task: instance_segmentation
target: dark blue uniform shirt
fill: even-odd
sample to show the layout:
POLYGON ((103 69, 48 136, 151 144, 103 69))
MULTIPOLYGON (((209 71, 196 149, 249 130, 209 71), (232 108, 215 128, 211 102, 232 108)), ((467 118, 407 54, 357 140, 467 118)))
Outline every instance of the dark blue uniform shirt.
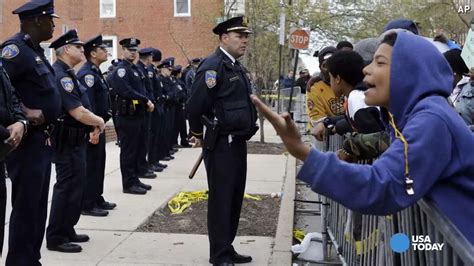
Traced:
POLYGON ((81 83, 87 90, 88 97, 91 105, 91 111, 95 114, 101 117, 106 121, 111 118, 111 105, 109 91, 110 89, 100 69, 92 63, 88 61, 82 66, 77 75, 81 83))
POLYGON ((131 63, 126 60, 122 60, 117 66, 111 74, 110 79, 110 84, 113 88, 116 94, 122 98, 132 100, 140 100, 142 104, 146 104, 149 99, 146 95, 146 89, 143 85, 142 79, 140 73, 138 69, 135 65, 131 63))
POLYGON ((147 98, 153 101, 154 96, 153 93, 153 85, 152 83, 153 73, 150 73, 147 66, 140 61, 136 64, 138 70, 140 71, 141 77, 145 87, 146 93, 147 98))
POLYGON ((77 77, 74 72, 67 64, 62 61, 58 59, 53 65, 53 67, 56 72, 56 82, 59 89, 62 101, 62 105, 64 113, 64 124, 68 126, 77 127, 90 127, 83 124, 73 118, 68 112, 72 110, 81 106, 87 109, 91 107, 85 87, 78 81, 77 77))
POLYGON ((47 123, 54 123, 61 113, 61 98, 55 82, 55 74, 53 69, 47 60, 44 54, 44 50, 39 46, 34 45, 29 35, 21 32, 8 39, 2 46, 3 66, 7 72, 23 104, 29 108, 36 109, 41 109, 47 123))

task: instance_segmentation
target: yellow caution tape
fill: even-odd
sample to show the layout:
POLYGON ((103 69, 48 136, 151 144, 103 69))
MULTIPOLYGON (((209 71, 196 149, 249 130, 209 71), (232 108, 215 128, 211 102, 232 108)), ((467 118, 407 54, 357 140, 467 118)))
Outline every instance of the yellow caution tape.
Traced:
MULTIPOLYGON (((208 199, 208 190, 199 190, 201 191, 185 192, 180 192, 168 202, 168 207, 171 213, 176 214, 180 214, 184 212, 184 210, 191 206, 191 204, 196 202, 203 201, 208 199)), ((253 196, 246 194, 243 196, 248 199, 259 201, 262 199, 258 196, 253 196)))
POLYGON ((251 199, 257 201, 259 201, 263 199, 259 196, 253 196, 248 194, 244 194, 244 198, 251 199))
POLYGON ((303 230, 299 229, 295 229, 293 232, 293 237, 299 241, 301 243, 305 236, 305 232, 303 230))

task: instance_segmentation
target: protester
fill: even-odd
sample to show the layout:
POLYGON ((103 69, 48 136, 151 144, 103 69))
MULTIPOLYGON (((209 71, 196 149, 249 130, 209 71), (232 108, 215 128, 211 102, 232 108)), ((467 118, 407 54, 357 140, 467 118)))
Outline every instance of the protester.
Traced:
POLYGON ((359 165, 342 162, 332 153, 323 153, 306 145, 301 139, 300 133, 288 114, 279 115, 273 112, 253 95, 252 100, 263 114, 273 125, 291 154, 305 163, 298 174, 298 178, 309 183, 314 191, 335 200, 351 209, 365 214, 378 215, 392 214, 414 204, 423 197, 433 202, 453 223, 470 242, 474 244, 474 230, 471 225, 474 209, 464 207, 474 205, 474 156, 471 149, 474 145, 474 137, 462 120, 450 106, 446 100, 452 89, 452 72, 446 61, 433 45, 422 38, 405 32, 386 34, 374 57, 374 61, 364 69, 365 81, 370 87, 365 93, 367 105, 379 105, 387 108, 390 113, 390 128, 394 137, 392 144, 373 165, 359 165))
POLYGON ((304 69, 299 72, 299 77, 296 82, 296 86, 301 88, 300 89, 301 94, 306 94, 306 90, 307 84, 311 76, 308 69, 304 69))
MULTIPOLYGON (((358 53, 351 51, 341 51, 336 53, 328 59, 326 63, 329 73, 331 87, 335 94, 339 98, 344 96, 346 100, 344 105, 345 109, 345 119, 335 125, 339 128, 341 123, 348 124, 352 131, 364 134, 374 133, 383 131, 384 127, 381 118, 379 107, 369 106, 365 103, 365 96, 363 92, 367 90, 367 86, 362 82, 364 75, 362 70, 364 67, 364 62, 362 58, 358 53)), ((338 154, 339 158, 350 159, 351 155, 350 150, 342 149, 338 154)), ((347 132, 337 132, 343 134, 347 132)))
POLYGON ((455 109, 461 116, 467 125, 471 126, 474 122, 474 90, 469 76, 467 76, 469 72, 468 68, 464 62, 461 56, 461 50, 457 49, 453 49, 448 51, 443 54, 450 65, 454 73, 454 79, 453 86, 454 88, 449 98, 453 105, 455 109))

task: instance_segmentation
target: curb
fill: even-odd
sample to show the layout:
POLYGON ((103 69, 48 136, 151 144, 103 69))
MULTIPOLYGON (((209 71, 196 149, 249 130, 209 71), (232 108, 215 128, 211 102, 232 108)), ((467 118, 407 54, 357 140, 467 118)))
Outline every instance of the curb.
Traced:
POLYGON ((292 254, 291 249, 293 236, 294 218, 294 206, 296 174, 296 159, 289 154, 287 158, 285 178, 284 178, 283 193, 279 215, 274 248, 268 265, 291 265, 292 261, 292 254))

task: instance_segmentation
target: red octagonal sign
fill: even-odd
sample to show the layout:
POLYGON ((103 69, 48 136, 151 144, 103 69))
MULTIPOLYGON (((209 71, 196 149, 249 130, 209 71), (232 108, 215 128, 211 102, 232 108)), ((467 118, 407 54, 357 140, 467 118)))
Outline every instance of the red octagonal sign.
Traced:
POLYGON ((293 49, 307 49, 309 45, 310 35, 310 34, 309 30, 295 28, 291 30, 289 38, 289 47, 293 49))

